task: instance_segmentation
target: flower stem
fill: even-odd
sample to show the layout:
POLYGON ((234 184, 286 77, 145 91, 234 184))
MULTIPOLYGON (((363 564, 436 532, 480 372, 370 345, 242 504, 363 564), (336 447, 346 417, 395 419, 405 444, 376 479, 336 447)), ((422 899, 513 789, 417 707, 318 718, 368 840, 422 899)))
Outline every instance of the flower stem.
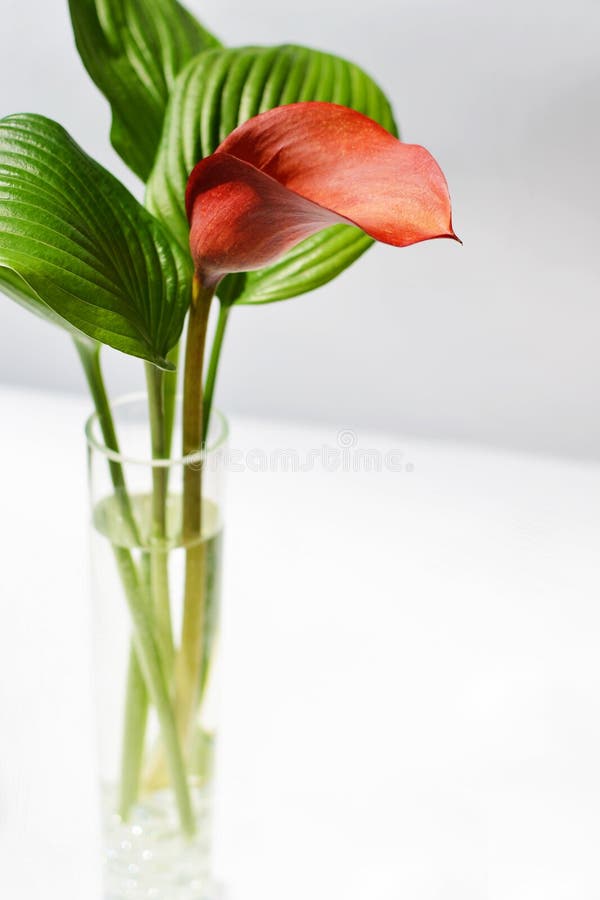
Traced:
MULTIPOLYGON (((179 731, 184 745, 188 747, 203 661, 204 630, 206 622, 205 548, 202 539, 202 467, 200 462, 185 466, 183 496, 183 543, 187 547, 181 644, 176 663, 176 712, 179 731)), ((214 291, 204 288, 196 276, 194 280, 193 295, 189 318, 184 371, 183 404, 183 455, 187 456, 201 449, 203 441, 203 367, 209 312, 214 291)))
POLYGON ((207 438, 217 373, 219 364, 223 341, 231 307, 229 304, 221 303, 214 337, 211 352, 204 391, 204 398, 203 402, 204 406, 203 442, 206 442, 207 438))

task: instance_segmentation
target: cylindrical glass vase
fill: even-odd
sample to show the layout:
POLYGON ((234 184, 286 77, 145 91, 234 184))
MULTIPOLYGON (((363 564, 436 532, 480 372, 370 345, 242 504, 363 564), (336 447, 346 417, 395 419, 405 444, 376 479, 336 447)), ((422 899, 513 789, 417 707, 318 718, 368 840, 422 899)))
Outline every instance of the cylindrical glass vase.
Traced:
MULTIPOLYGON (((152 457, 151 427, 146 396, 136 395, 117 401, 111 408, 119 450, 109 427, 94 414, 86 425, 91 505, 91 546, 95 668, 104 845, 104 898, 113 900, 215 900, 211 874, 211 817, 215 730, 215 691, 218 678, 217 653, 223 520, 222 513, 227 424, 219 413, 213 413, 205 450, 185 457, 152 457)), ((176 402, 171 447, 181 446, 181 408, 176 402)))

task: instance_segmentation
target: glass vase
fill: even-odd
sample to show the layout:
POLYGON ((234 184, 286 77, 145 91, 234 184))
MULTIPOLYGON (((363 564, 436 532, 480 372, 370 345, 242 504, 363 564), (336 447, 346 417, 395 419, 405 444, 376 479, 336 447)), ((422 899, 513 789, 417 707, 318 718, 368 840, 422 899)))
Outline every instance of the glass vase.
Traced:
MULTIPOLYGON (((211 871, 212 796, 215 736, 215 694, 218 681, 217 649, 223 520, 222 515, 227 423, 219 413, 213 412, 205 450, 185 457, 152 458, 151 428, 145 395, 136 395, 117 401, 111 409, 117 440, 95 414, 86 425, 91 509, 91 546, 95 673, 104 850, 104 900, 215 900, 211 871)), ((174 405, 171 447, 181 446, 181 403, 174 405)))

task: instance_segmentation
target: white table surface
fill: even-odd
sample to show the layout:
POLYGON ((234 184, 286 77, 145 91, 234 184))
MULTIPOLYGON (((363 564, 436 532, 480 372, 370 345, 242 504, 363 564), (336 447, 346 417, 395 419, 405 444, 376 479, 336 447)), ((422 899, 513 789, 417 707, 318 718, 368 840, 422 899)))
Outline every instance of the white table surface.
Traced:
MULTIPOLYGON (((234 900, 595 900, 600 897, 600 467, 469 447, 358 433, 358 447, 403 450, 401 471, 327 471, 321 463, 308 472, 252 472, 261 456, 251 453, 244 471, 230 474, 228 492, 224 637, 225 666, 220 759, 218 867, 234 900)), ((84 399, 0 389, 0 897, 14 900, 97 900, 99 892, 87 564, 85 469, 81 423, 88 406, 84 399)), ((239 451, 337 447, 337 429, 234 419, 231 442, 239 451)))

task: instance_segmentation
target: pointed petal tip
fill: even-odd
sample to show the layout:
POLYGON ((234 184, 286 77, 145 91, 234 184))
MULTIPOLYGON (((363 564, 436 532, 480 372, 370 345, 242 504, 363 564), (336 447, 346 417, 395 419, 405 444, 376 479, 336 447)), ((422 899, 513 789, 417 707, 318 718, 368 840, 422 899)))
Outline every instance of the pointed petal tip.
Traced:
POLYGON ((450 218, 449 226, 448 227, 448 231, 442 236, 455 241, 463 247, 463 242, 461 238, 457 235, 453 227, 452 218, 450 218))

